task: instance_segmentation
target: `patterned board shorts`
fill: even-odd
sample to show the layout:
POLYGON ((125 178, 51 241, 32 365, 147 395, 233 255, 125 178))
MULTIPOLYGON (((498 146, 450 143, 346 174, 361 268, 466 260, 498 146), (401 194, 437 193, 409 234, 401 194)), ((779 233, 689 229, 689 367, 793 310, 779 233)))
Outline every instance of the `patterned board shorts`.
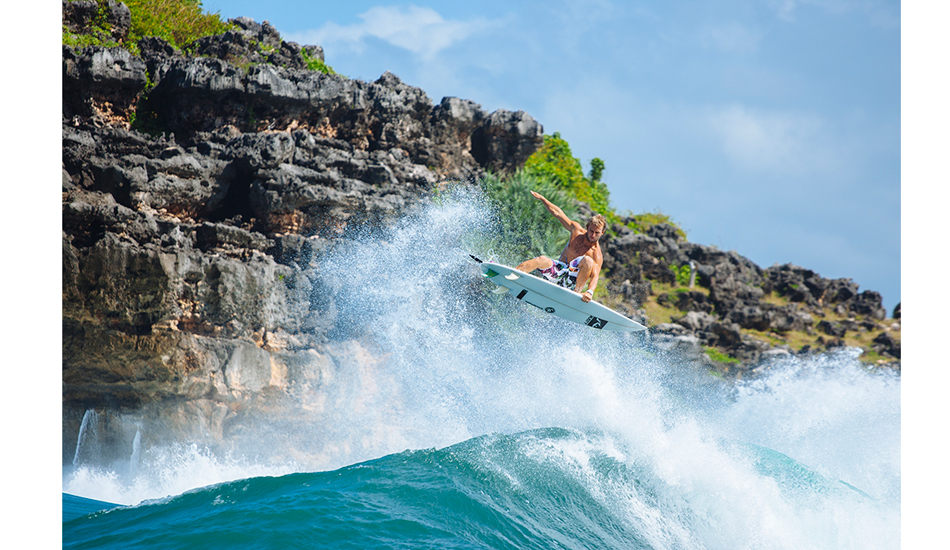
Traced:
POLYGON ((571 261, 569 265, 557 260, 553 260, 552 266, 546 269, 541 270, 541 274, 544 279, 570 290, 574 290, 579 269, 579 264, 583 257, 583 255, 571 261))

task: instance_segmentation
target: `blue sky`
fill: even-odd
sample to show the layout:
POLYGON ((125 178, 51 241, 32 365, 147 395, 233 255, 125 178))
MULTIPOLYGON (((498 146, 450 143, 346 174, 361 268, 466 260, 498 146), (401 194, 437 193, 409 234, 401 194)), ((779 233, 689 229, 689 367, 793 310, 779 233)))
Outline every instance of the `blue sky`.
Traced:
POLYGON ((205 0, 204 7, 225 17, 246 16, 273 24, 287 40, 324 46, 327 63, 343 75, 372 82, 388 69, 408 84, 420 87, 436 102, 449 95, 473 100, 488 110, 526 110, 544 126, 545 133, 561 132, 587 171, 591 158, 603 158, 613 206, 621 212, 662 211, 682 226, 691 241, 741 253, 763 267, 788 262, 813 270, 827 278, 851 277, 863 289, 880 291, 889 313, 901 298, 901 4, 895 1, 803 0, 627 2, 602 0, 578 1, 387 2, 383 1, 336 2, 205 0))

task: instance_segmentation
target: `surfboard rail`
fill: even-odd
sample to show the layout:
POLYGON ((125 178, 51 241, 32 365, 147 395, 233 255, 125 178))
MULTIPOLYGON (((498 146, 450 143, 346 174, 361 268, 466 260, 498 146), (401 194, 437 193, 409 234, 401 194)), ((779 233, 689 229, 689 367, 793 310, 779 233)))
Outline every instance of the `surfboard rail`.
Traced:
POLYGON ((499 287, 492 292, 500 295, 507 293, 517 299, 553 315, 600 330, 627 332, 647 330, 645 326, 595 301, 583 302, 580 294, 529 273, 524 273, 508 266, 480 260, 474 256, 470 256, 479 263, 483 276, 499 287))

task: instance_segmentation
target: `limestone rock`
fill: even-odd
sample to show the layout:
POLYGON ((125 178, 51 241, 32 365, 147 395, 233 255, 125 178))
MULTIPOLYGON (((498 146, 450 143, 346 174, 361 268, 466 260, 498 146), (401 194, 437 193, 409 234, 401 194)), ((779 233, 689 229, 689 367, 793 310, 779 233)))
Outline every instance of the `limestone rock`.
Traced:
POLYGON ((79 34, 88 34, 96 30, 96 25, 101 23, 104 29, 114 40, 121 40, 126 37, 131 27, 131 12, 125 4, 114 0, 107 0, 101 3, 94 0, 62 0, 63 25, 71 32, 79 34))
MULTIPOLYGON (((435 107, 425 92, 388 73, 369 83, 305 69, 302 53, 322 59, 322 48, 281 41, 274 27, 239 18, 235 30, 193 44, 203 56, 189 56, 158 37, 141 38, 139 58, 120 48, 63 48, 62 204, 64 416, 77 419, 87 407, 165 416, 154 403, 171 400, 181 404, 174 414, 197 414, 213 424, 215 433, 224 433, 223 418, 233 418, 224 403, 252 404, 273 390, 287 391, 292 382, 317 384, 310 355, 328 344, 328 333, 338 321, 333 286, 319 275, 319 256, 353 226, 378 226, 410 212, 442 177, 479 175, 488 167, 473 156, 473 134, 488 128, 482 160, 494 166, 516 167, 540 145, 541 126, 526 113, 498 113, 491 119, 473 102, 450 97, 435 107), (132 127, 133 113, 150 128, 151 135, 132 127), (261 59, 261 43, 272 53, 261 59)), ((72 2, 68 21, 82 21, 83 2, 72 2)))
POLYGON ((497 173, 510 172, 525 162, 543 143, 543 128, 534 118, 522 111, 513 112, 504 110, 499 110, 490 114, 472 135, 472 155, 478 163, 497 173))

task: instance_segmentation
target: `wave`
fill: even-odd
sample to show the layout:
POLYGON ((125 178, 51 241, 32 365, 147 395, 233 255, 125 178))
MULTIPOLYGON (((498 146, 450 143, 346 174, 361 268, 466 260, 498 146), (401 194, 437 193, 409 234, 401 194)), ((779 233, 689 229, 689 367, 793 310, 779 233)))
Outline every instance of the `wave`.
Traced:
POLYGON ((406 451, 332 471, 245 479, 189 491, 180 495, 97 512, 63 521, 64 548, 122 547, 171 548, 233 545, 245 548, 281 548, 307 546, 339 548, 863 548, 879 547, 884 530, 875 521, 888 520, 888 505, 849 485, 826 477, 777 452, 757 446, 725 444, 722 448, 733 464, 729 472, 717 471, 704 480, 699 476, 672 476, 663 464, 651 463, 642 449, 630 448, 620 436, 602 432, 547 428, 512 435, 488 434, 442 449, 406 451), (742 476, 742 483, 732 489, 712 481, 725 475, 742 476), (741 499, 728 498, 726 492, 741 492, 741 499), (841 521, 842 517, 866 518, 859 522, 841 521))

